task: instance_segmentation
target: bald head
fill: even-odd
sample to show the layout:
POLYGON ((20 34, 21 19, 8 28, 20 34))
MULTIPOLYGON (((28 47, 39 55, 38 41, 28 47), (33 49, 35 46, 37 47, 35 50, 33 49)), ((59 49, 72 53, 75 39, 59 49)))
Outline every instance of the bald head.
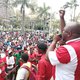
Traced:
POLYGON ((74 39, 80 37, 80 24, 76 22, 71 22, 67 24, 64 29, 63 34, 63 40, 67 41, 68 40, 74 39))
POLYGON ((65 28, 67 30, 73 32, 71 33, 79 34, 80 36, 80 24, 76 22, 71 22, 67 24, 65 28))

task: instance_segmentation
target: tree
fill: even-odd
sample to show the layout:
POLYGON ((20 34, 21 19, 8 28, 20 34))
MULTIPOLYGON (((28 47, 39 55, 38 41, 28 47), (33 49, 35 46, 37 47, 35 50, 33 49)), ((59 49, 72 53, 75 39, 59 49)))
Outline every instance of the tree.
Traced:
POLYGON ((73 18, 72 16, 72 12, 71 15, 71 20, 74 20, 75 22, 75 18, 76 10, 77 6, 80 6, 78 5, 76 0, 71 0, 70 2, 66 2, 66 3, 63 7, 65 8, 63 9, 70 8, 72 11, 73 9, 73 18))
POLYGON ((21 9, 22 17, 22 32, 24 35, 25 27, 25 7, 30 8, 33 12, 34 10, 34 5, 29 1, 31 0, 16 0, 13 5, 15 6, 20 5, 21 5, 21 9))
POLYGON ((50 8, 50 7, 45 5, 45 4, 44 2, 43 7, 38 7, 38 11, 36 11, 40 14, 38 16, 42 17, 43 16, 47 17, 48 13, 48 11, 50 8))
MULTIPOLYGON (((37 17, 41 19, 40 23, 41 21, 41 25, 44 24, 43 30, 45 30, 47 20, 49 19, 50 15, 51 14, 47 11, 51 8, 50 7, 45 5, 45 4, 44 2, 43 7, 38 7, 37 13, 38 11, 38 16, 37 17)), ((39 25, 40 25, 40 24, 39 23, 39 25)))
MULTIPOLYGON (((2 19, 3 24, 2 25, 6 24, 5 25, 5 28, 8 28, 9 22, 9 17, 13 16, 14 14, 13 6, 11 5, 12 1, 10 0, 0 0, 1 4, 0 2, 0 16, 2 19)), ((3 28, 4 30, 4 25, 3 28)))

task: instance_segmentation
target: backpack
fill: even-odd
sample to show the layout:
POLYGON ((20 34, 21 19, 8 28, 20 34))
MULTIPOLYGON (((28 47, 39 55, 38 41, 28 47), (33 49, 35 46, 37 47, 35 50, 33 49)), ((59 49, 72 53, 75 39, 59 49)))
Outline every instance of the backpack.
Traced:
POLYGON ((21 68, 24 68, 28 70, 29 72, 29 76, 28 80, 36 80, 36 77, 34 72, 32 68, 31 70, 28 66, 24 66, 21 68))

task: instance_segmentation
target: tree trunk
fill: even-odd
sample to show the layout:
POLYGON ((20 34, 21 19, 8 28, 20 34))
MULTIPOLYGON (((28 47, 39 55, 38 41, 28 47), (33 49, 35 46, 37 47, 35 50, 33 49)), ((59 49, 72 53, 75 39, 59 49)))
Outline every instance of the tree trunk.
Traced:
POLYGON ((22 32, 22 36, 25 32, 25 7, 23 7, 22 12, 22 31, 21 29, 22 32))

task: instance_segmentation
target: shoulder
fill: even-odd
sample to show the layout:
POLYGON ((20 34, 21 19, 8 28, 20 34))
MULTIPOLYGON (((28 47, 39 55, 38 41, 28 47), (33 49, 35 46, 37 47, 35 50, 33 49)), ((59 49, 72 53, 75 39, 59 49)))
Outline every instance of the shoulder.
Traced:
POLYGON ((62 46, 61 46, 55 50, 57 51, 55 52, 62 52, 60 53, 64 52, 68 52, 66 48, 65 47, 66 45, 62 46))
POLYGON ((19 67, 18 73, 21 74, 19 73, 24 74, 25 74, 29 72, 27 69, 21 67, 20 69, 19 67))
POLYGON ((66 47, 64 46, 66 45, 62 46, 61 46, 53 51, 50 51, 49 54, 49 59, 52 65, 55 65, 61 63, 65 63, 63 64, 69 63, 71 58, 70 59, 70 55, 66 47))
POLYGON ((13 59, 14 59, 14 56, 9 57, 13 59))
POLYGON ((63 45, 65 46, 60 46, 56 51, 56 55, 58 59, 61 63, 66 63, 70 62, 71 58, 71 53, 73 53, 74 49, 73 50, 72 46, 68 45, 63 45))
POLYGON ((16 80, 22 80, 26 79, 28 74, 29 74, 29 71, 27 69, 23 68, 20 67, 17 73, 17 75, 16 80))
POLYGON ((39 66, 43 65, 44 67, 45 63, 45 59, 40 59, 42 60, 39 60, 38 64, 39 66))

